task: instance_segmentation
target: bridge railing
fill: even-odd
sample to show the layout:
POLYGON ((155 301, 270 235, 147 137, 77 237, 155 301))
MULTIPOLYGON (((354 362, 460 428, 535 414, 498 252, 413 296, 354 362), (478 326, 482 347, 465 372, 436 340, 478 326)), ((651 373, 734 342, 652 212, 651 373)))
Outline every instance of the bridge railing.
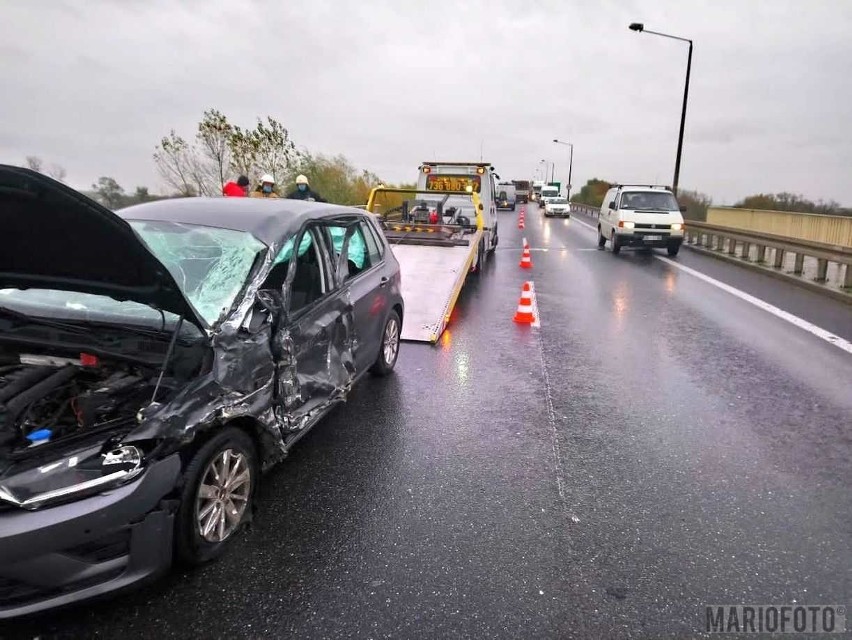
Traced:
POLYGON ((814 282, 827 284, 834 282, 843 288, 852 290, 852 248, 843 246, 790 238, 773 234, 738 229, 694 221, 686 221, 686 243, 762 265, 769 264, 776 270, 784 270, 796 277, 810 277, 814 282), (810 259, 816 268, 807 268, 806 263, 810 259))
MULTIPOLYGON (((824 291, 830 291, 848 302, 852 301, 852 248, 844 246, 786 237, 774 234, 729 227, 690 220, 685 221, 685 245, 702 250, 791 278, 800 283, 824 291)), ((571 212, 595 219, 599 218, 599 208, 577 203, 571 203, 571 212)))

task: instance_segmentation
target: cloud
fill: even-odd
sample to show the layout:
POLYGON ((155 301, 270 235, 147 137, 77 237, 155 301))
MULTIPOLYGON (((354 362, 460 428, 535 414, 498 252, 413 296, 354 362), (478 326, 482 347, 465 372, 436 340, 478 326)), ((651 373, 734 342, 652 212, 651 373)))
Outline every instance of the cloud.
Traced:
POLYGON ((0 74, 4 79, 4 99, 0 105, 0 160, 17 164, 32 153, 67 166, 70 182, 85 188, 100 175, 112 175, 128 189, 138 184, 160 185, 151 157, 155 143, 172 128, 189 137, 205 108, 218 108, 243 127, 268 114, 284 122, 297 144, 316 152, 339 154, 391 181, 411 181, 421 159, 488 156, 505 177, 531 177, 542 158, 556 162, 558 178, 567 176, 567 149, 551 143, 554 137, 574 142, 574 185, 592 177, 665 181, 673 170, 688 45, 627 29, 629 22, 642 21, 651 29, 692 38, 695 43, 681 182, 728 202, 752 192, 790 190, 815 198, 843 200, 850 157, 847 106, 852 98, 852 52, 846 43, 852 26, 852 5, 843 1, 753 0, 704 0, 686 3, 675 0, 544 0, 532 3, 513 0, 434 0, 427 2, 314 0, 298 2, 214 0, 90 0, 85 3, 42 0, 4 4, 0 33, 0 74))

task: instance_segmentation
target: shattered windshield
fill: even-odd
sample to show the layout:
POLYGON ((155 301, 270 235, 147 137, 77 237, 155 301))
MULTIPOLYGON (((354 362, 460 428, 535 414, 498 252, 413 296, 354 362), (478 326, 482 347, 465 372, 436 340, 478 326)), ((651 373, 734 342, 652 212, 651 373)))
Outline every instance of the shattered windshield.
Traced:
POLYGON ((203 319, 212 326, 232 306, 237 296, 243 288, 257 255, 267 247, 250 233, 226 229, 160 221, 130 221, 131 225, 158 259, 166 266, 189 301, 203 319))

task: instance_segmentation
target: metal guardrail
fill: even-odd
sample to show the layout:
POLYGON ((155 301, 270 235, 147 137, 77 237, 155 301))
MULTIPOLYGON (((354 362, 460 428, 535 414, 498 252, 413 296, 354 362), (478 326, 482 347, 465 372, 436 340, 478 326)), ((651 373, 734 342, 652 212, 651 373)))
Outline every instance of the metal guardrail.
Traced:
POLYGON ((752 247, 755 247, 755 262, 764 265, 767 261, 767 249, 773 249, 772 267, 776 269, 782 269, 788 253, 794 256, 792 275, 803 276, 805 258, 815 258, 817 264, 815 282, 826 283, 830 263, 836 264, 838 271, 845 266, 845 272, 841 287, 852 290, 852 248, 847 247, 785 237, 773 234, 731 228, 695 221, 686 221, 685 241, 690 244, 702 246, 707 249, 727 253, 730 257, 739 255, 744 261, 751 262, 752 247))
MULTIPOLYGON (((711 251, 722 253, 731 258, 738 258, 749 264, 768 265, 770 260, 772 269, 781 271, 787 263, 792 262, 790 272, 794 278, 801 278, 812 269, 806 268, 806 258, 816 263, 813 270, 814 282, 825 285, 830 279, 852 294, 852 248, 844 246, 790 238, 774 234, 739 229, 690 220, 685 220, 685 243, 711 251), (834 264, 833 277, 829 278, 830 266, 834 264)), ((599 208, 577 203, 571 203, 571 212, 583 214, 595 219, 599 218, 599 208)))

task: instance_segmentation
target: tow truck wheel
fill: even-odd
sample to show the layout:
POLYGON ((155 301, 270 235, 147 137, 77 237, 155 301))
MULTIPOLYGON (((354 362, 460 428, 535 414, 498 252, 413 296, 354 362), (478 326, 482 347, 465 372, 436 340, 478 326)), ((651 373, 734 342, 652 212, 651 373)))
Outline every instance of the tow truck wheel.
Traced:
POLYGON ((214 436, 199 449, 189 462, 184 473, 180 504, 175 519, 175 550, 177 558, 183 564, 198 565, 214 559, 223 553, 234 536, 251 518, 253 499, 257 483, 259 466, 255 446, 248 434, 235 427, 227 427, 214 436))
POLYGON ((481 239, 478 246, 477 257, 477 263, 476 267, 475 272, 477 276, 481 276, 483 272, 486 260, 487 254, 485 248, 485 240, 481 239))
POLYGON ((392 310, 387 318, 381 338, 380 349, 376 360, 370 369, 370 372, 377 376, 386 376, 390 374, 394 368, 398 355, 400 343, 401 324, 399 316, 396 311, 392 310))

